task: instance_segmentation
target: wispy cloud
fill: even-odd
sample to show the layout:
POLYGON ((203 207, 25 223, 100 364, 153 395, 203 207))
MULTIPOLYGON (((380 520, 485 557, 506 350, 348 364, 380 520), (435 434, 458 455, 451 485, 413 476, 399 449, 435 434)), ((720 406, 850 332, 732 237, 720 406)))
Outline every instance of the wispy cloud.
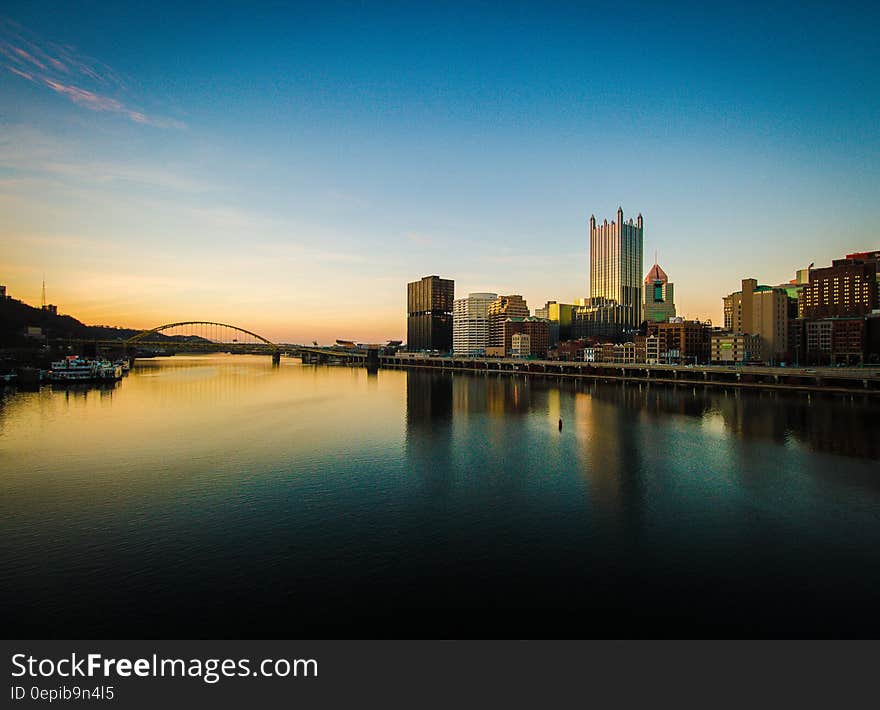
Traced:
POLYGON ((0 62, 6 70, 22 79, 47 88, 80 106, 96 112, 106 112, 120 115, 136 123, 162 128, 184 128, 185 124, 174 119, 147 113, 129 104, 129 87, 119 74, 106 64, 78 52, 73 47, 40 39, 18 24, 7 19, 0 18, 0 62))

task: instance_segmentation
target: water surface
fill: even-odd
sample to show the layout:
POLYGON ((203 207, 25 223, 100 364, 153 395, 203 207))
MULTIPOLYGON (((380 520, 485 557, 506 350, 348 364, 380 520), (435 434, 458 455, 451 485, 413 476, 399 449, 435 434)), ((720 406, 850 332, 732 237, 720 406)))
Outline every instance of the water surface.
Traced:
POLYGON ((287 359, 276 369, 263 357, 217 355, 145 359, 116 387, 7 392, 0 399, 0 604, 8 637, 529 637, 878 636, 876 611, 880 586, 880 406, 868 400, 572 382, 518 377, 311 366, 287 359))

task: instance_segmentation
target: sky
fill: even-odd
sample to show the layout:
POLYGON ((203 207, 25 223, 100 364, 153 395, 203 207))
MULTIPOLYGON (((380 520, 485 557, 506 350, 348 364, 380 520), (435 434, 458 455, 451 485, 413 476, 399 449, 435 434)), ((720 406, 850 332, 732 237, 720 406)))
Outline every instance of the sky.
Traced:
POLYGON ((37 304, 45 277, 48 300, 86 323, 145 328, 180 320, 218 320, 285 342, 398 339, 405 337, 405 283, 433 273, 455 280, 456 298, 476 290, 523 294, 532 308, 589 295, 588 220, 643 214, 645 273, 657 256, 674 285, 678 315, 721 322, 722 298, 749 276, 769 285, 785 282, 813 261, 821 266, 849 252, 880 248, 880 41, 880 10, 873 4, 793 3, 334 3, 51 2, 6 0, 0 8, 0 280, 14 297, 37 304))

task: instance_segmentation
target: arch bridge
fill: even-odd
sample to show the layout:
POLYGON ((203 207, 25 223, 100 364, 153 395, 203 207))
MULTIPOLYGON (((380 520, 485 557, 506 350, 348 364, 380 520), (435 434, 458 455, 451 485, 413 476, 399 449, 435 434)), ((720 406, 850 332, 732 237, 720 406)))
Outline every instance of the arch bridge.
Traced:
POLYGON ((201 350, 214 345, 222 345, 224 349, 240 352, 267 352, 272 355, 273 361, 278 362, 281 354, 281 347, 272 341, 257 333, 235 325, 213 321, 195 320, 169 323, 145 330, 123 341, 123 347, 127 350, 131 348, 188 350, 201 350), (173 335, 169 335, 166 331, 179 331, 173 335), (156 337, 161 334, 166 337, 160 339, 156 337))
POLYGON ((219 348, 227 352, 271 355, 274 363, 278 363, 282 354, 301 358, 304 363, 339 362, 349 364, 378 365, 378 350, 372 353, 344 348, 286 344, 280 345, 253 331, 232 324, 203 320, 191 320, 168 323, 144 330, 124 340, 67 339, 68 345, 93 346, 96 350, 117 351, 121 349, 126 357, 135 358, 139 352, 143 355, 145 351, 162 352, 175 351, 203 352, 219 348))
POLYGON ((274 349, 278 350, 279 346, 261 335, 240 327, 223 323, 208 321, 183 321, 158 326, 140 333, 127 339, 125 343, 132 344, 145 342, 148 336, 157 334, 163 331, 186 327, 202 327, 203 333, 193 333, 192 335, 214 342, 228 342, 208 337, 213 327, 215 337, 219 328, 241 333, 251 337, 274 349))

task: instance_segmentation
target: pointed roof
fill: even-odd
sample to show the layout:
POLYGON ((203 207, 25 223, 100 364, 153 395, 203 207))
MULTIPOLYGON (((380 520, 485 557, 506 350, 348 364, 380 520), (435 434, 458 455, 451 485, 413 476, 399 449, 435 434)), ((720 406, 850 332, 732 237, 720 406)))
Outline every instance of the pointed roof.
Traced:
POLYGON ((645 278, 645 284, 653 283, 656 281, 661 281, 668 284, 668 276, 656 262, 649 271, 645 278))

